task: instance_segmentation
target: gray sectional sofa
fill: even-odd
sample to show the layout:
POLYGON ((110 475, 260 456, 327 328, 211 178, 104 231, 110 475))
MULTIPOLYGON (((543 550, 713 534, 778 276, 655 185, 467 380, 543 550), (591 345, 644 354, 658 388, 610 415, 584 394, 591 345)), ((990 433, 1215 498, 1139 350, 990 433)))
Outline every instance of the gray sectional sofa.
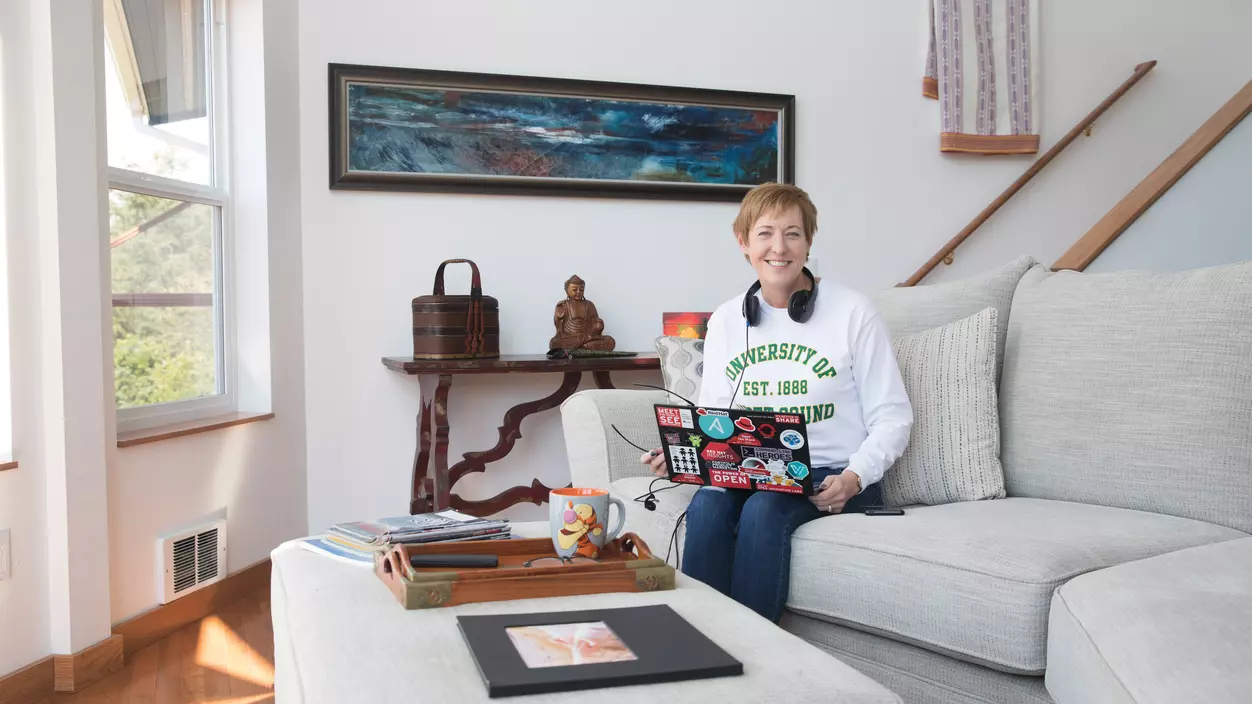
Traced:
MULTIPOLYGON (((831 515, 802 526, 793 539, 791 591, 781 625, 881 682, 908 702, 1252 702, 1252 324, 1252 262, 1177 273, 1122 272, 1103 274, 1053 272, 1026 256, 978 277, 939 285, 867 291, 896 336, 943 326, 989 307, 997 308, 998 422, 1005 498, 910 507, 902 518, 831 515)), ((596 390, 577 393, 561 407, 573 484, 605 487, 628 504, 627 525, 662 555, 693 490, 685 486, 658 493, 655 512, 632 500, 646 493, 650 480, 634 449, 609 429, 613 423, 629 437, 659 442, 650 405, 671 400, 660 391, 596 390)))

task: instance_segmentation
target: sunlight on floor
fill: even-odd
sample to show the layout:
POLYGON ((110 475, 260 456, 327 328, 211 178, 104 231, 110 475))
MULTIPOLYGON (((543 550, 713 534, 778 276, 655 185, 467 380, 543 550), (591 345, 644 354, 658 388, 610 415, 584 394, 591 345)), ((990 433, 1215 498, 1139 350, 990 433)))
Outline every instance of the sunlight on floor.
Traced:
MULTIPOLYGON (((273 688, 274 676, 273 665, 249 646, 247 642, 226 625, 217 615, 211 615, 201 621, 198 647, 195 653, 196 664, 225 674, 233 678, 269 688, 273 688)), ((215 701, 243 704, 258 701, 266 695, 256 698, 245 698, 215 701)))

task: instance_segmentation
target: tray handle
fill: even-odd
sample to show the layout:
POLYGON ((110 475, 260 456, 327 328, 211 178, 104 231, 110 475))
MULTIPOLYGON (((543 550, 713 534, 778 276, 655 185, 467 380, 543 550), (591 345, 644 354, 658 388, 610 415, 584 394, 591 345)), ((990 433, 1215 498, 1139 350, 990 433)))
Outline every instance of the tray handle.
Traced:
POLYGON ((618 551, 623 554, 635 554, 638 559, 648 559, 654 556, 652 552, 644 540, 634 532, 628 532, 614 542, 618 551))
POLYGON ((383 555, 381 561, 381 570, 383 578, 385 581, 398 583, 404 576, 404 572, 399 562, 399 556, 400 552, 395 546, 383 555))

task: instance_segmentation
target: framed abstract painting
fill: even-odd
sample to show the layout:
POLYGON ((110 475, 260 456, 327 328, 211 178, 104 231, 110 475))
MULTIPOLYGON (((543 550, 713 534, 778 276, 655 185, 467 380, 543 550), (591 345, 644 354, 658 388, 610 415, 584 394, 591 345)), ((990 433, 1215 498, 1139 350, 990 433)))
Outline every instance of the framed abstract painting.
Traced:
POLYGON ((338 189, 392 190, 737 201, 752 187, 766 182, 794 183, 794 96, 786 95, 564 79, 337 64, 329 64, 330 188, 338 189))

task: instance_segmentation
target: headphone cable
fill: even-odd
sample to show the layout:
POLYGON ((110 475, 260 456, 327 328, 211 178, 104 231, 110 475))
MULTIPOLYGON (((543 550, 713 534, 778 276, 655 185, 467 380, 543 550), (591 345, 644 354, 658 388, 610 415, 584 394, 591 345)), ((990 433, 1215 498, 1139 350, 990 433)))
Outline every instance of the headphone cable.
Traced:
MULTIPOLYGON (((734 401, 747 370, 746 366, 739 374, 739 378, 738 380, 730 401, 728 404, 728 408, 734 409, 734 401)), ((751 324, 745 316, 745 356, 748 349, 749 343, 749 336, 751 324)))

